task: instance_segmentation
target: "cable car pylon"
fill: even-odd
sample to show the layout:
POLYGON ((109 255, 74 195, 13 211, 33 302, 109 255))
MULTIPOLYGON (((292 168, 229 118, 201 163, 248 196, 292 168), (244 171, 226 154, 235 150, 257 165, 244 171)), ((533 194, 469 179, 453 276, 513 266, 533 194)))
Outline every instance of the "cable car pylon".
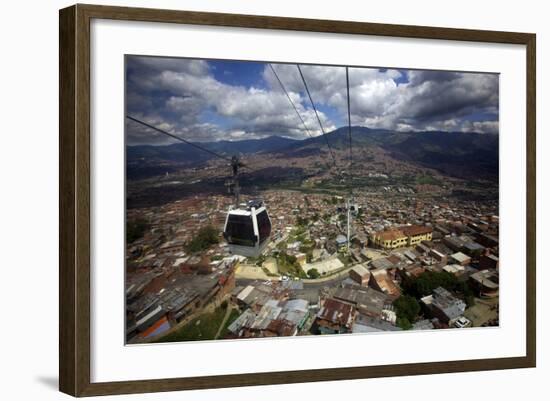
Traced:
POLYGON ((349 78, 349 69, 346 65, 346 77, 347 99, 348 123, 349 150, 349 172, 348 176, 349 184, 349 195, 347 201, 347 250, 350 254, 351 240, 350 224, 351 210, 351 203, 353 195, 352 170, 352 145, 351 122, 350 101, 349 78))

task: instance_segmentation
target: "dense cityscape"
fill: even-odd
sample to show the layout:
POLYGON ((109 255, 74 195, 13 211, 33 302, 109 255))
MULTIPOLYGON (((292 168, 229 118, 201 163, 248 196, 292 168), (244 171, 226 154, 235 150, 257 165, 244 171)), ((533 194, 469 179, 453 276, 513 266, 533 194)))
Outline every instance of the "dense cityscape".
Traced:
POLYGON ((355 193, 350 210, 350 243, 347 242, 347 204, 344 196, 283 191, 265 191, 262 197, 269 210, 272 227, 270 244, 258 258, 232 255, 221 233, 232 196, 193 197, 156 207, 128 210, 129 234, 139 236, 128 245, 126 286, 127 306, 127 340, 131 343, 324 334, 477 327, 498 325, 498 206, 496 202, 459 201, 440 197, 437 203, 430 195, 383 191, 379 193, 355 193))
POLYGON ((125 273, 126 339, 128 344, 269 337, 419 331, 499 326, 499 74, 482 73, 135 56, 126 56, 126 269, 125 273))

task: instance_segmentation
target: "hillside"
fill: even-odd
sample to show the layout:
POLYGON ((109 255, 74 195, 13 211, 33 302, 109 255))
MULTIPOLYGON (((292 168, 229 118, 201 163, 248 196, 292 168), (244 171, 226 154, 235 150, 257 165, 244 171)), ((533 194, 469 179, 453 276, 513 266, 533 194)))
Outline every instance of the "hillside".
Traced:
MULTIPOLYGON (((455 132, 399 132, 356 126, 352 128, 352 144, 355 163, 356 167, 367 161, 384 161, 386 173, 391 172, 392 166, 403 166, 413 168, 425 168, 437 170, 442 174, 454 177, 470 179, 488 179, 494 181, 498 179, 498 135, 455 132)), ((326 164, 328 156, 327 140, 341 164, 349 151, 349 136, 347 127, 341 127, 327 134, 326 138, 321 136, 297 140, 276 136, 259 139, 236 141, 223 141, 199 144, 203 147, 226 156, 237 154, 263 160, 263 164, 284 166, 286 161, 294 166, 302 165, 309 166, 312 159, 326 164)), ((147 177, 175 171, 182 168, 196 167, 213 158, 211 154, 199 150, 187 144, 180 143, 164 146, 155 146, 147 145, 127 147, 127 173, 129 179, 147 177)))
MULTIPOLYGON (((352 148, 356 154, 361 154, 361 150, 368 149, 372 150, 381 149, 397 160, 428 168, 435 169, 446 175, 462 178, 475 178, 494 179, 498 177, 498 134, 486 134, 455 132, 432 131, 426 132, 397 132, 386 130, 375 130, 364 127, 353 126, 351 131, 352 137, 352 148)), ((279 155, 296 156, 309 150, 328 150, 325 138, 317 137, 307 139, 279 151, 279 155)), ((349 143, 348 127, 342 127, 327 134, 328 142, 333 149, 348 151, 349 143)))

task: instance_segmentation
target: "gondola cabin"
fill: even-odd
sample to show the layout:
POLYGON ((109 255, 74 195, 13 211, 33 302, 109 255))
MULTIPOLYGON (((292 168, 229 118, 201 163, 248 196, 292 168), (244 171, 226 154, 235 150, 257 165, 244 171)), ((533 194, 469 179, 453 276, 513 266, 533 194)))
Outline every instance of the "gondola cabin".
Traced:
POLYGON ((230 210, 227 215, 224 230, 224 237, 228 243, 231 253, 249 257, 258 257, 263 251, 269 242, 271 231, 271 222, 266 209, 261 201, 249 201, 246 206, 236 209, 230 210))

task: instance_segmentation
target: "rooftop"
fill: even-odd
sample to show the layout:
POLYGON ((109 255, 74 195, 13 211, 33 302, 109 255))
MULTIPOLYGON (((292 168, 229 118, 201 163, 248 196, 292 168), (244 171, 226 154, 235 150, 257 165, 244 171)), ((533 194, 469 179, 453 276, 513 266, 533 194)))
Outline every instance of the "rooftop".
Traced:
POLYGON ((413 324, 412 327, 413 330, 429 330, 434 329, 434 325, 433 324, 430 320, 426 319, 424 319, 413 324))
POLYGON ((406 238, 406 235, 401 231, 396 229, 392 229, 392 230, 383 231, 376 234, 380 237, 381 242, 382 241, 392 241, 400 239, 406 238))
POLYGON ((356 287, 339 288, 334 292, 334 297, 354 305, 371 313, 376 314, 380 314, 387 299, 387 295, 370 287, 356 287))
POLYGON ((439 287, 433 290, 433 296, 432 305, 436 307, 442 311, 449 319, 453 319, 458 317, 462 315, 466 308, 466 304, 461 300, 455 297, 448 291, 442 287, 439 287))
POLYGON ((375 270, 371 272, 373 278, 382 291, 387 294, 393 297, 396 297, 400 295, 400 290, 389 276, 386 270, 375 270))
POLYGON ((347 243, 347 239, 344 235, 340 234, 336 237, 336 242, 340 245, 345 244, 347 243))
POLYGON ((397 327, 389 322, 381 319, 363 315, 362 314, 358 314, 352 328, 352 333, 367 333, 371 332, 392 331, 400 331, 402 328, 397 327))
POLYGON ((414 236, 428 234, 433 232, 433 231, 432 227, 427 226, 415 225, 411 225, 409 226, 403 226, 399 228, 406 236, 414 236))
POLYGON ((462 263, 466 262, 470 260, 470 257, 461 252, 459 252, 452 254, 451 257, 452 258, 460 263, 462 263))
POLYGON ((450 264, 452 265, 447 265, 443 267, 443 270, 449 273, 453 274, 457 274, 461 273, 465 271, 465 267, 461 265, 455 264, 450 264))
POLYGON ((335 299, 330 298, 326 299, 324 304, 319 311, 317 315, 318 318, 324 320, 341 325, 347 325, 351 323, 353 307, 349 304, 340 301, 335 299))
POLYGON ((356 264, 351 270, 353 271, 361 277, 369 276, 370 274, 369 270, 364 266, 361 264, 356 264))
POLYGON ((379 270, 384 269, 389 269, 394 267, 394 264, 387 258, 381 258, 372 261, 371 264, 372 267, 379 270))
POLYGON ((497 273, 493 271, 489 270, 482 270, 471 275, 470 278, 487 288, 498 290, 499 286, 499 277, 497 273))

